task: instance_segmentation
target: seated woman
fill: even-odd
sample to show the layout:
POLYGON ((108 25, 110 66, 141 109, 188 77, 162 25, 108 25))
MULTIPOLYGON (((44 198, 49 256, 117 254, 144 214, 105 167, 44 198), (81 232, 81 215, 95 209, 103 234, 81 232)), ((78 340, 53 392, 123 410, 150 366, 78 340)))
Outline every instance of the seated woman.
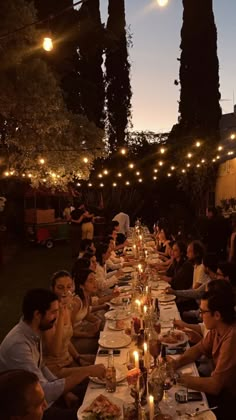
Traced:
POLYGON ((110 256, 111 251, 110 246, 108 243, 102 243, 97 247, 96 252, 96 258, 97 262, 96 271, 96 277, 97 285, 99 290, 106 290, 113 286, 114 286, 118 283, 118 279, 122 273, 123 272, 119 271, 107 273, 106 266, 106 262, 107 260, 110 256))
POLYGON ((73 272, 75 285, 76 295, 73 300, 72 320, 73 330, 73 343, 77 349, 79 349, 80 353, 91 353, 95 354, 97 352, 98 344, 98 335, 100 328, 101 321, 91 313, 90 307, 91 303, 91 296, 97 292, 97 286, 94 272, 87 268, 79 268, 77 265, 77 269, 73 272))
POLYGON ((192 264, 188 261, 186 261, 186 245, 182 242, 178 241, 174 243, 172 250, 173 262, 166 272, 166 276, 162 276, 162 279, 171 284, 171 288, 176 290, 183 289, 191 287, 193 276, 193 268, 192 264))
POLYGON ((173 240, 173 237, 169 232, 167 227, 161 224, 157 227, 159 228, 158 231, 156 238, 157 242, 157 250, 160 258, 164 259, 164 260, 168 259, 168 246, 169 242, 173 240))
POLYGON ((54 293, 58 296, 59 302, 59 314, 55 325, 50 329, 43 332, 43 354, 46 366, 58 377, 62 378, 74 373, 83 365, 94 364, 94 355, 81 355, 73 345, 71 341, 73 334, 72 322, 71 318, 72 314, 74 285, 73 281, 70 275, 67 271, 59 271, 54 274, 51 280, 51 286, 54 293))

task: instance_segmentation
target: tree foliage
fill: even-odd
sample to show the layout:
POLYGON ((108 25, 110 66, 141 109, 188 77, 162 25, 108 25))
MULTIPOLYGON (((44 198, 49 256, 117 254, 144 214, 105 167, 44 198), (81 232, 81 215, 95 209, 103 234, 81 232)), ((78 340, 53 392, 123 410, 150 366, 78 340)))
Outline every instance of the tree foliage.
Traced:
POLYGON ((131 121, 131 97, 132 95, 129 75, 130 69, 128 58, 125 13, 125 4, 124 0, 109 0, 108 12, 109 14, 107 24, 107 35, 108 44, 106 50, 106 58, 105 62, 106 68, 106 96, 107 118, 107 131, 111 150, 116 150, 116 148, 125 144, 126 135, 131 121))
MULTIPOLYGON (((24 177, 30 177, 32 185, 37 186, 41 183, 51 186, 63 188, 76 176, 80 178, 88 178, 94 158, 101 156, 103 152, 103 131, 99 129, 84 116, 71 113, 65 105, 62 92, 53 73, 42 59, 37 57, 37 51, 40 33, 32 26, 18 34, 5 38, 1 47, 0 88, 0 132, 1 150, 4 157, 1 168, 11 174, 19 174, 24 177), (88 163, 83 161, 84 157, 88 158, 88 163), (44 159, 43 164, 38 161, 44 159)), ((27 3, 23 0, 12 0, 9 7, 2 2, 0 8, 0 14, 3 18, 0 25, 0 34, 6 32, 6 28, 12 30, 27 23, 32 22, 36 19, 36 12, 31 4, 27 3)))
POLYGON ((180 80, 181 87, 179 109, 179 123, 172 129, 172 135, 173 141, 177 138, 181 137, 181 141, 187 143, 193 136, 197 136, 201 138, 208 137, 213 142, 219 138, 219 123, 221 116, 219 85, 219 66, 217 54, 217 34, 212 5, 212 0, 183 0, 183 24, 181 32, 180 80))

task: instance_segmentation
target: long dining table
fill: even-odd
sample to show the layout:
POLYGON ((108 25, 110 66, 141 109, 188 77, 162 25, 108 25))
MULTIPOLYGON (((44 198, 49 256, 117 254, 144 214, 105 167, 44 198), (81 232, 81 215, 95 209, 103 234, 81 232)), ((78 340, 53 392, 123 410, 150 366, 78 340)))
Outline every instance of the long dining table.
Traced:
MULTIPOLYGON (((78 412, 78 419, 83 420, 83 410, 89 406, 100 394, 105 395, 108 399, 114 397, 121 403, 121 410, 123 403, 133 402, 125 375, 124 373, 124 379, 117 384, 115 393, 108 393, 105 389, 105 385, 99 384, 90 379, 83 403, 78 412)), ((191 413, 209 408, 205 394, 202 393, 202 401, 181 403, 176 402, 175 397, 175 393, 180 390, 184 390, 182 385, 176 383, 168 392, 171 398, 171 405, 172 407, 167 414, 171 415, 173 420, 178 419, 180 420, 185 419, 184 414, 187 413, 191 413)), ((174 319, 180 319, 180 315, 175 301, 174 300, 170 302, 159 302, 160 315, 161 331, 162 333, 169 330, 171 327, 174 319)), ((115 366, 120 369, 122 367, 127 370, 127 352, 135 350, 133 341, 125 347, 118 347, 120 351, 119 355, 115 356, 114 359, 115 366)), ((112 337, 112 341, 119 343, 119 337, 126 332, 111 330, 109 327, 110 323, 107 319, 104 329, 101 333, 101 337, 108 337, 106 338, 112 337)), ((163 293, 163 282, 156 280, 152 282, 151 293, 153 298, 160 296, 160 293, 163 293)), ((198 371, 194 362, 180 369, 180 373, 198 376, 198 371)), ((103 363, 107 366, 107 356, 99 355, 99 350, 104 349, 105 348, 100 346, 96 358, 96 363, 103 363)), ((199 415, 197 418, 200 420, 211 418, 209 417, 203 417, 199 415)), ((112 310, 118 309, 118 306, 109 308, 112 310)), ((163 410, 162 401, 159 405, 161 410, 163 410)), ((151 256, 155 258, 154 252, 151 256)), ((123 415, 119 418, 122 419, 123 415)), ((166 404, 164 408, 166 409, 166 404)))

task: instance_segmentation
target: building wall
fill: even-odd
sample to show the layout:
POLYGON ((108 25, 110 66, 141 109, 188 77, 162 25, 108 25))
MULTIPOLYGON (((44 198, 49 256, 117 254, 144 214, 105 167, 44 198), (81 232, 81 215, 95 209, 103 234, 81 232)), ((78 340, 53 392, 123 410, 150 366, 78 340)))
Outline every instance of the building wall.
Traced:
POLYGON ((216 182, 215 197, 216 205, 221 205, 221 200, 224 199, 236 198, 236 158, 234 158, 226 161, 219 166, 218 174, 216 182))

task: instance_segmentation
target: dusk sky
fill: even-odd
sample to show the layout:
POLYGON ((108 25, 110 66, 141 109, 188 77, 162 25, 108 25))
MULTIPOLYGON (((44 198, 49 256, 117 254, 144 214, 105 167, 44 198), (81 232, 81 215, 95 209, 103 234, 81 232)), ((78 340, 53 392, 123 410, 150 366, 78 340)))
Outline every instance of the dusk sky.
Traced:
MULTIPOLYGON (((179 87, 174 85, 174 80, 178 79, 179 69, 179 62, 176 58, 180 56, 180 32, 182 24, 182 0, 169 0, 168 6, 164 8, 159 7, 156 0, 126 0, 126 17, 127 25, 130 25, 133 36, 133 47, 130 51, 131 67, 131 79, 133 94, 132 104, 133 108, 133 124, 135 130, 151 130, 159 132, 168 131, 177 120, 178 112, 179 87)), ((221 104, 224 113, 233 111, 233 91, 236 99, 236 58, 235 53, 236 31, 236 0, 214 0, 214 11, 218 34, 218 56, 220 64, 220 89, 223 100, 221 104)), ((102 8, 102 20, 105 21, 107 12, 107 0, 101 0, 102 8)))

